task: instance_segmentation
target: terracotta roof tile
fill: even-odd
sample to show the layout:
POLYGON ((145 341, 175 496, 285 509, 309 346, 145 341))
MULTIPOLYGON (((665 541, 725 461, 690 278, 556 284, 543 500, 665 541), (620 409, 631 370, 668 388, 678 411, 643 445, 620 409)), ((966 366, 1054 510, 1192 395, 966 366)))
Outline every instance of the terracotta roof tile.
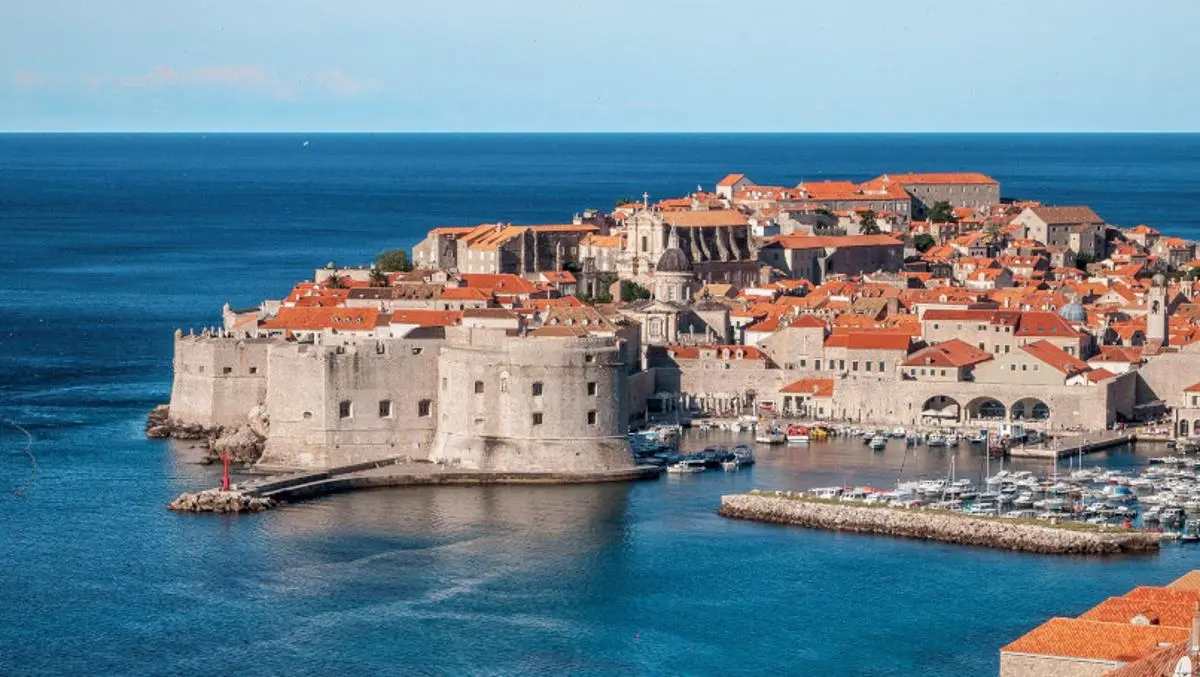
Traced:
POLYGON ((1015 653, 1080 658, 1120 662, 1135 661, 1159 649, 1161 643, 1171 643, 1183 641, 1188 638, 1188 631, 1184 629, 1148 625, 1142 626, 1063 618, 1053 618, 1001 649, 1001 653, 1015 653))
POLYGON ((823 398, 828 398, 833 396, 834 390, 834 380, 831 378, 822 378, 808 377, 796 381, 787 385, 780 389, 781 393, 809 394, 814 397, 823 398))

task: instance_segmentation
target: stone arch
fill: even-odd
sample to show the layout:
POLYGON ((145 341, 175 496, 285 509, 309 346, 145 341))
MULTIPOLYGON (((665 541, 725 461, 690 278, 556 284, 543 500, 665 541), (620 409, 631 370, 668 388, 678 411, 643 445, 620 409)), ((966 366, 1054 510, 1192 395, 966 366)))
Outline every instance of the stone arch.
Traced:
POLYGON ((944 395, 937 395, 927 398, 921 408, 921 418, 926 419, 931 419, 945 421, 956 421, 962 419, 962 406, 960 402, 952 397, 944 395))
POLYGON ((1049 418, 1050 414, 1050 408, 1045 402, 1035 397, 1026 397, 1015 401, 1009 411, 1012 420, 1045 420, 1049 418))
POLYGON ((966 410, 969 419, 989 419, 993 420, 1005 418, 1008 410, 1003 403, 993 397, 987 396, 983 396, 972 399, 967 405, 966 410))

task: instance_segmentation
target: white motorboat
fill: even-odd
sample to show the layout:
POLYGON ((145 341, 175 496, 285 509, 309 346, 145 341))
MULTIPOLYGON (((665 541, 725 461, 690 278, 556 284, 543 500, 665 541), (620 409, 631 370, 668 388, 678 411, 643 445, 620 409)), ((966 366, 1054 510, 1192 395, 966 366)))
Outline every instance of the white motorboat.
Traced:
POLYGON ((782 444, 787 442, 787 435, 778 429, 762 430, 756 434, 755 442, 763 444, 782 444))
POLYGON ((908 435, 904 427, 896 427, 891 431, 890 436, 894 438, 898 438, 903 439, 908 435))
POLYGON ((945 440, 946 446, 957 446, 961 440, 960 436, 956 433, 951 432, 945 436, 945 440))
POLYGON ((756 461, 752 451, 749 447, 740 445, 734 448, 733 453, 734 457, 733 461, 738 467, 754 465, 756 461))
POLYGON ((690 459, 667 465, 667 472, 675 474, 683 474, 700 473, 706 470, 705 462, 702 460, 690 459))
POLYGON ((870 440, 869 445, 872 450, 879 451, 883 450, 886 446, 887 442, 887 438, 880 435, 877 435, 870 440))
POLYGON ((934 432, 929 434, 926 439, 926 447, 945 447, 947 444, 945 437, 939 433, 934 432))

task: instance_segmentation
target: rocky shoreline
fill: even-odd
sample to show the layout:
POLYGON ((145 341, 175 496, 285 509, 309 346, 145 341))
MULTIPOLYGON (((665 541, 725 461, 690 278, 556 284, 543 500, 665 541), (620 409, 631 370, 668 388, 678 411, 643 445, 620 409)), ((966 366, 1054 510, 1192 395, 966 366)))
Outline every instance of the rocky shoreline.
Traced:
POLYGON ((224 491, 217 489, 209 489, 192 493, 183 493, 167 505, 168 509, 179 512, 206 513, 225 513, 258 512, 274 507, 275 501, 269 498, 249 495, 236 490, 224 491))
POLYGON ((196 424, 183 423, 171 417, 169 405, 164 404, 156 407, 148 414, 144 433, 150 438, 200 441, 205 450, 204 463, 218 462, 223 454, 228 453, 232 462, 240 464, 254 464, 262 456, 266 439, 267 420, 264 412, 257 410, 250 413, 245 424, 234 427, 217 427, 211 428, 196 424))
POLYGON ((722 496, 719 514, 725 517, 838 531, 845 531, 921 539, 1042 554, 1107 555, 1158 552, 1161 540, 1157 534, 1139 531, 1082 528, 1077 525, 1038 524, 994 518, 978 517, 934 510, 918 510, 878 506, 861 506, 825 501, 790 492, 752 492, 748 494, 722 496))

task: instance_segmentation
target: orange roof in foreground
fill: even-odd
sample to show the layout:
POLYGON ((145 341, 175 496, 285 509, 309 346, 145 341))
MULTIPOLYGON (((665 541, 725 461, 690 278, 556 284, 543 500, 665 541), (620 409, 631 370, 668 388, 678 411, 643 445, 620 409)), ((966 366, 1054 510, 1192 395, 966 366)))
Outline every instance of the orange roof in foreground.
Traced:
POLYGON ((267 329, 308 330, 336 329, 343 330, 374 331, 380 312, 373 308, 322 307, 297 307, 282 307, 274 318, 263 322, 259 327, 267 329))
POLYGON ((1171 602, 1143 599, 1131 599, 1123 597, 1111 597, 1080 616, 1079 620, 1087 620, 1114 623, 1129 624, 1133 618, 1140 615, 1152 622, 1165 627, 1190 628, 1194 612, 1194 605, 1184 602, 1171 602))
POLYGON ((815 397, 825 398, 833 396, 834 388, 834 380, 831 378, 820 378, 810 377, 801 379, 785 386, 779 392, 786 393, 809 394, 815 397))
POLYGON ((1001 649, 1001 653, 1014 653, 1081 658, 1119 662, 1135 661, 1158 649, 1161 643, 1173 643, 1186 640, 1189 634, 1187 629, 1151 625, 1141 626, 1119 623, 1110 623, 1079 619, 1053 618, 1001 649))
POLYGON ((786 249, 800 249, 850 247, 861 246, 891 246, 902 247, 901 243, 889 235, 868 235, 824 236, 785 235, 775 237, 768 245, 777 244, 786 249))
MULTIPOLYGON (((1192 570, 1170 583, 1166 587, 1173 590, 1190 591, 1200 590, 1200 570, 1192 570)), ((1200 387, 1199 383, 1192 387, 1200 387)))
POLYGON ((1071 375, 1092 369, 1088 364, 1069 354, 1057 346, 1044 339, 1021 347, 1021 349, 1036 359, 1067 375, 1071 375))

